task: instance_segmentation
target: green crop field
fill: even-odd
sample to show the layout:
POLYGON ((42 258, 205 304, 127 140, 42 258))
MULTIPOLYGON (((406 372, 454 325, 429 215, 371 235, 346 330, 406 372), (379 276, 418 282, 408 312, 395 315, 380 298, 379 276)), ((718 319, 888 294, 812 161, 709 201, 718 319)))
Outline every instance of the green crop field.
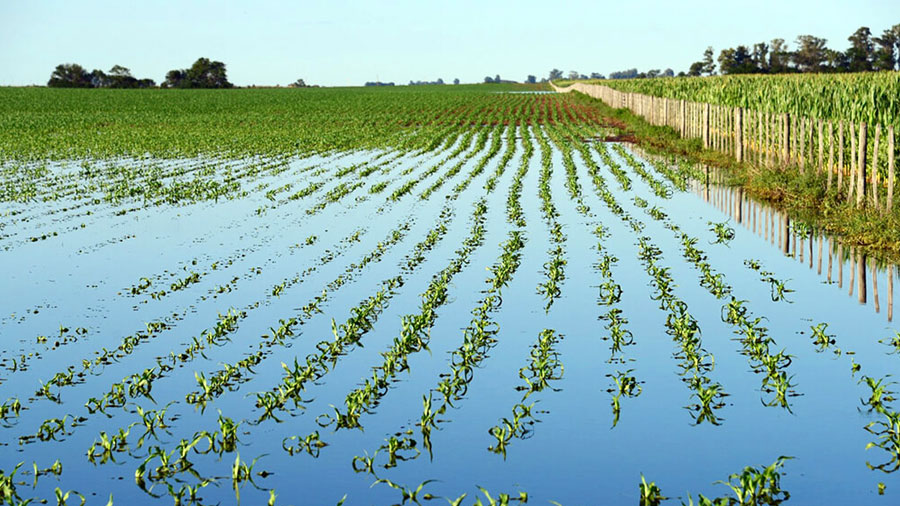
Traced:
MULTIPOLYGON (((743 108, 767 113, 787 113, 834 121, 866 122, 872 124, 893 125, 900 130, 900 73, 891 71, 847 74, 732 75, 670 79, 642 79, 586 81, 607 86, 622 91, 743 108)), ((560 81, 564 86, 568 81, 560 81)))
MULTIPOLYGON (((653 155, 630 143, 588 100, 534 86, 493 85, 354 88, 187 90, 78 90, 0 87, 0 306, 0 504, 449 504, 453 505, 582 504, 890 504, 900 491, 900 433, 895 381, 900 335, 892 315, 895 268, 722 183, 719 172, 678 157, 653 155)), ((698 100, 742 100, 744 106, 803 107, 818 78, 736 78, 738 95, 719 90, 724 80, 621 82, 616 86, 698 100), (802 92, 784 92, 783 83, 803 83, 802 92)), ((849 94, 858 115, 896 111, 896 94, 862 106, 849 94)), ((844 114, 835 97, 821 114, 844 114)), ((885 94, 899 83, 877 74, 885 94)))

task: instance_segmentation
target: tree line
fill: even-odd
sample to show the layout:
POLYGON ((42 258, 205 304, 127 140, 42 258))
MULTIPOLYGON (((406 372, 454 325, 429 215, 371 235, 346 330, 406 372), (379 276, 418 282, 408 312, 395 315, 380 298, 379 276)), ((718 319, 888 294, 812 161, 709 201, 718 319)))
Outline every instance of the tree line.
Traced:
MULTIPOLYGON (((875 36, 869 27, 860 27, 848 37, 849 47, 843 51, 828 48, 826 39, 810 35, 801 35, 796 38, 796 47, 792 50, 784 39, 778 38, 750 46, 742 45, 721 50, 717 58, 711 45, 704 51, 702 59, 691 64, 687 72, 678 72, 677 77, 723 74, 769 74, 814 72, 821 73, 887 71, 900 69, 900 24, 897 24, 875 36)), ((608 79, 622 79, 668 77, 676 77, 672 69, 652 69, 645 72, 633 68, 609 73, 608 79)), ((571 70, 566 77, 570 80, 604 79, 603 74, 593 73, 587 75, 571 70)), ((547 78, 540 81, 564 79, 564 73, 558 69, 552 69, 547 78)), ((527 82, 535 82, 534 76, 528 76, 527 82)))
MULTIPOLYGON (((827 40, 813 35, 801 35, 796 38, 796 48, 792 51, 784 40, 779 38, 754 44, 750 47, 743 45, 721 50, 717 59, 720 74, 750 74, 820 72, 860 72, 897 70, 900 59, 900 23, 884 30, 880 36, 874 36, 869 27, 860 27, 848 37, 849 46, 844 52, 826 47, 827 40)), ((713 47, 705 49, 702 60, 692 63, 686 75, 695 76, 716 74, 716 64, 713 60, 713 47)))
MULTIPOLYGON (((147 88, 156 87, 155 81, 149 78, 139 79, 133 76, 128 68, 120 65, 114 65, 107 73, 97 69, 90 72, 80 65, 75 63, 59 64, 52 73, 47 85, 51 87, 68 88, 147 88)), ((158 86, 162 88, 232 88, 233 84, 227 80, 225 63, 201 57, 190 67, 186 69, 174 69, 167 72, 164 81, 158 86)))

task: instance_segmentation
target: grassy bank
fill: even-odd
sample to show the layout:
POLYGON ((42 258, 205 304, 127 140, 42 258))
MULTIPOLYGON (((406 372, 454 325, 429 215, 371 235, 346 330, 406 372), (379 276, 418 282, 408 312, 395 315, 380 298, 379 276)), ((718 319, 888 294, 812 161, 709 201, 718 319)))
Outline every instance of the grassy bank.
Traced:
POLYGON ((654 126, 626 109, 615 109, 596 99, 575 92, 577 102, 589 104, 598 109, 611 126, 616 128, 620 137, 631 138, 649 152, 659 154, 674 154, 696 163, 706 164, 725 169, 727 184, 742 187, 754 198, 776 206, 787 212, 795 219, 805 222, 830 234, 841 236, 845 243, 863 247, 896 260, 900 259, 900 213, 896 208, 890 213, 869 209, 857 210, 854 203, 848 203, 846 193, 833 189, 826 191, 826 174, 802 173, 798 170, 761 167, 750 163, 737 163, 730 155, 703 148, 701 139, 682 139, 675 130, 669 127, 654 126))

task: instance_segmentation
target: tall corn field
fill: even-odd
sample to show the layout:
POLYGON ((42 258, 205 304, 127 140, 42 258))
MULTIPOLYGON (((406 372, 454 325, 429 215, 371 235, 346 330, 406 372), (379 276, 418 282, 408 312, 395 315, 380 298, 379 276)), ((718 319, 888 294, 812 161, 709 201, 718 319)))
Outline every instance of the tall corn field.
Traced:
POLYGON ((892 125, 900 129, 900 72, 868 72, 845 74, 791 74, 769 75, 737 75, 702 77, 652 79, 606 80, 596 82, 618 90, 691 101, 731 106, 771 113, 788 113, 834 121, 842 120, 872 124, 892 125))

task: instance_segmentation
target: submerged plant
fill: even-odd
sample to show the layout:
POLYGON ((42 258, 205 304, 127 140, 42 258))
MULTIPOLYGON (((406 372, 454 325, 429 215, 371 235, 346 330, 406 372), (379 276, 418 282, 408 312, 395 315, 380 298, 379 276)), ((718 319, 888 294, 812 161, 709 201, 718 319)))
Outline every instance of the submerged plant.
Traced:
POLYGON ((729 226, 728 222, 714 222, 710 221, 706 224, 710 225, 709 230, 715 234, 716 240, 711 243, 715 244, 727 244, 735 238, 735 230, 729 226))

